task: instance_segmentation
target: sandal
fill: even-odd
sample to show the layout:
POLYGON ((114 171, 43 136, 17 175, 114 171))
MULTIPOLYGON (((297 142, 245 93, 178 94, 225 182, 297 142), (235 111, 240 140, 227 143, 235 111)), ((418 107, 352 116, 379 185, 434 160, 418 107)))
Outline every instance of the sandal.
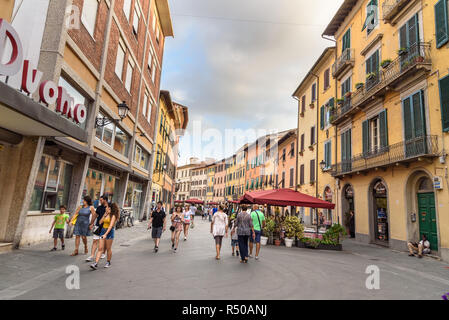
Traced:
POLYGON ((76 250, 70 255, 73 256, 77 256, 78 254, 78 250, 76 250))
POLYGON ((85 246, 85 254, 88 254, 89 251, 87 246, 85 246))

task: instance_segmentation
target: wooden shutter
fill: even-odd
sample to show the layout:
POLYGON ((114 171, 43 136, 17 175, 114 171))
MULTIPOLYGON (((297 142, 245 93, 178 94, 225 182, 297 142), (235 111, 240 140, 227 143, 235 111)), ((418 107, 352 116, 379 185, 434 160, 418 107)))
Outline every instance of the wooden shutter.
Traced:
POLYGON ((411 140, 414 136, 412 131, 413 127, 412 123, 413 121, 411 109, 412 104, 411 103, 411 99, 410 97, 403 100, 403 106, 404 126, 404 132, 405 140, 411 140))
POLYGON ((408 44, 409 48, 412 47, 414 47, 419 41, 419 31, 418 15, 416 15, 408 21, 408 44))
POLYGON ((322 107, 321 105, 320 112, 320 129, 323 130, 324 130, 325 125, 324 124, 325 109, 324 104, 322 107))
POLYGON ((363 145, 363 153, 365 156, 369 154, 370 150, 370 137, 369 124, 369 120, 365 120, 367 121, 363 121, 362 125, 363 145))
POLYGON ((414 129, 414 137, 421 137, 425 135, 426 128, 425 127, 425 116, 422 99, 423 95, 422 91, 417 93, 412 96, 413 107, 414 129))
POLYGON ((302 99, 301 113, 304 113, 305 111, 306 100, 306 96, 304 95, 302 98, 302 99))
POLYGON ((449 132, 449 76, 446 76, 446 77, 440 80, 439 79, 440 99, 441 106, 442 120, 442 127, 444 132, 449 132))
POLYGON ((346 157, 346 133, 348 132, 344 132, 341 136, 341 156, 342 162, 346 161, 347 160, 346 157))
POLYGON ((436 47, 439 48, 449 41, 448 16, 447 0, 440 0, 435 6, 435 15, 436 37, 436 47))
POLYGON ((400 28, 400 33, 399 31, 400 39, 400 48, 406 48, 408 47, 407 30, 407 24, 406 24, 400 28))
POLYGON ((292 187, 293 187, 294 183, 294 170, 292 167, 290 170, 290 182, 289 186, 292 187))
POLYGON ((381 149, 385 149, 388 145, 388 129, 387 114, 387 110, 383 110, 379 115, 379 119, 380 139, 380 145, 381 149))
POLYGON ((314 182, 315 180, 315 160, 310 160, 310 182, 314 182))
POLYGON ((303 185, 304 183, 304 164, 302 164, 300 168, 300 184, 303 185))

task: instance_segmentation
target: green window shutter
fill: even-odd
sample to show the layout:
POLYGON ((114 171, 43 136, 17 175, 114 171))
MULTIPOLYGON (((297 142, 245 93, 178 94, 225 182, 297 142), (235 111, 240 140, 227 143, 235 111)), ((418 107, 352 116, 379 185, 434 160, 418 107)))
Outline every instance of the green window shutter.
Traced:
POLYGON ((320 129, 323 130, 324 130, 324 121, 325 107, 323 106, 321 106, 320 111, 320 129))
POLYGON ((413 138, 413 134, 412 130, 413 128, 412 123, 413 121, 411 109, 411 99, 410 97, 403 100, 403 107, 404 127, 404 132, 405 140, 410 140, 413 138))
POLYGON ((423 103, 423 95, 422 91, 413 95, 412 99, 413 103, 413 114, 415 131, 414 133, 414 137, 420 137, 424 136, 426 131, 425 120, 425 115, 423 103))
POLYGON ((347 160, 346 155, 347 155, 347 151, 346 138, 347 132, 346 132, 341 135, 341 157, 342 161, 346 161, 347 160))
POLYGON ((400 48, 406 48, 408 47, 407 30, 407 25, 405 25, 401 27, 399 32, 400 40, 400 48))
POLYGON ((442 127, 444 132, 449 132, 449 76, 448 76, 440 80, 439 79, 440 99, 441 107, 442 119, 442 127))
POLYGON ((388 146, 388 127, 387 114, 387 110, 383 110, 379 115, 380 129, 380 146, 382 150, 388 146))
POLYGON ((329 105, 330 107, 334 107, 334 103, 335 99, 333 98, 332 97, 329 101, 329 105))
POLYGON ((408 38, 408 46, 411 47, 415 46, 419 41, 419 29, 418 16, 416 15, 408 21, 408 33, 409 31, 408 38))
POLYGON ((449 41, 448 19, 448 15, 447 0, 440 0, 435 6, 435 14, 436 36, 436 48, 440 48, 449 41))
POLYGON ((370 144, 369 125, 369 120, 365 120, 367 121, 363 121, 362 125, 363 145, 363 153, 366 157, 367 154, 369 154, 370 148, 370 144))

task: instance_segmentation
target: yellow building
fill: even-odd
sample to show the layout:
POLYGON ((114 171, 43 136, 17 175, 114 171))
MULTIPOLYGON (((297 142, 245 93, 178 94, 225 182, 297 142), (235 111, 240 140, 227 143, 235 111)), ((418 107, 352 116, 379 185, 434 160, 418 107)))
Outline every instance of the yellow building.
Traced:
MULTIPOLYGON (((407 241, 418 241, 421 234, 426 234, 431 244, 431 250, 445 260, 449 260, 449 218, 447 214, 449 203, 449 189, 445 150, 449 140, 449 83, 448 70, 449 64, 447 6, 447 0, 400 1, 396 0, 345 0, 322 35, 336 39, 336 60, 331 71, 337 86, 337 104, 331 115, 331 121, 337 136, 332 145, 332 169, 328 174, 335 178, 338 189, 333 194, 337 212, 346 225, 349 210, 355 211, 355 234, 359 241, 374 243, 401 250, 405 250, 407 241)), ((325 186, 320 184, 320 191, 325 186)))
POLYGON ((207 202, 211 202, 214 201, 214 192, 215 178, 215 174, 217 165, 216 164, 212 164, 206 167, 207 177, 207 183, 206 196, 206 200, 207 202))
POLYGON ((239 198, 243 196, 245 192, 245 184, 246 182, 245 177, 247 158, 248 144, 246 144, 240 148, 236 153, 236 167, 235 171, 236 173, 235 186, 234 193, 236 194, 237 198, 239 198))
MULTIPOLYGON (((319 161, 320 157, 319 148, 332 139, 332 131, 328 122, 322 128, 318 122, 320 118, 320 112, 325 112, 329 120, 329 114, 332 107, 335 103, 334 98, 335 91, 331 83, 330 70, 335 54, 335 47, 326 48, 295 91, 293 97, 298 100, 298 125, 297 144, 298 148, 297 165, 297 190, 303 193, 316 197, 324 190, 325 186, 333 184, 328 181, 324 184, 320 184, 317 180, 320 176, 319 161)), ((314 223, 316 216, 314 210, 307 208, 301 208, 300 211, 304 219, 305 224, 310 225, 314 223)))
POLYGON ((237 200, 236 188, 237 184, 236 173, 236 155, 233 155, 225 160, 226 162, 226 177, 225 181, 226 199, 231 200, 237 200))

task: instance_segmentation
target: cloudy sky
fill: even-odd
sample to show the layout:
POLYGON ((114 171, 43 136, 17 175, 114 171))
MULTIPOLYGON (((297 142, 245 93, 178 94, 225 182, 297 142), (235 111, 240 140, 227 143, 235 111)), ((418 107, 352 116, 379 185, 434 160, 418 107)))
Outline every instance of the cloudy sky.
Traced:
POLYGON ((162 81, 162 89, 171 91, 173 100, 189 107, 189 121, 188 132, 180 146, 180 165, 185 164, 190 156, 219 158, 231 155, 235 148, 224 136, 227 129, 280 131, 296 127, 297 105, 291 95, 324 49, 333 43, 321 38, 321 34, 344 0, 170 0, 175 37, 167 39, 165 51, 162 81))

